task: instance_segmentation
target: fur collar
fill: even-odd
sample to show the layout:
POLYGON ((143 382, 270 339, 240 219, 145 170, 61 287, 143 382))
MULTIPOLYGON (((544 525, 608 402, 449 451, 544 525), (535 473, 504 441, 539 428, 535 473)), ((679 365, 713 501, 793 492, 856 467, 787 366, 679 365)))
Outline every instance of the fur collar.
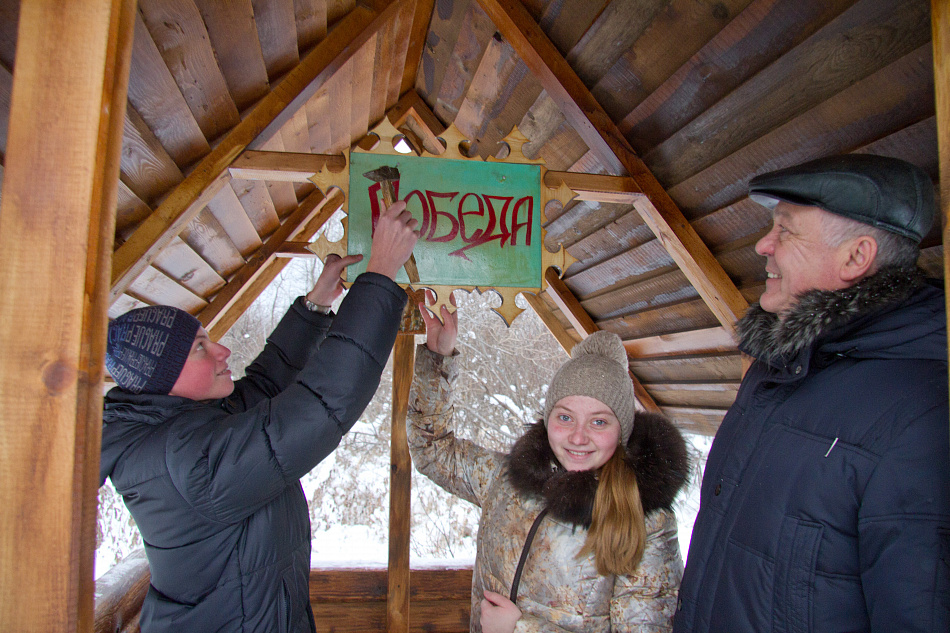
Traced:
POLYGON ((924 273, 918 269, 887 267, 847 288, 834 291, 814 290, 801 295, 799 302, 791 308, 785 320, 779 320, 776 314, 764 311, 759 304, 753 304, 736 325, 740 349, 757 359, 766 362, 781 358, 790 359, 811 346, 821 337, 863 316, 867 316, 905 300, 924 285, 924 273))
MULTIPOLYGON (((530 426, 527 432, 517 441, 508 457, 507 472, 510 482, 517 492, 523 496, 543 498, 551 515, 558 519, 588 528, 591 522, 592 507, 597 486, 597 471, 567 471, 559 465, 549 444, 545 426, 539 422, 530 426)), ((670 509, 675 496, 685 483, 689 469, 687 450, 682 436, 669 420, 658 414, 640 412, 636 414, 634 426, 625 451, 625 463, 635 471, 644 512, 648 514, 659 509, 670 509)))

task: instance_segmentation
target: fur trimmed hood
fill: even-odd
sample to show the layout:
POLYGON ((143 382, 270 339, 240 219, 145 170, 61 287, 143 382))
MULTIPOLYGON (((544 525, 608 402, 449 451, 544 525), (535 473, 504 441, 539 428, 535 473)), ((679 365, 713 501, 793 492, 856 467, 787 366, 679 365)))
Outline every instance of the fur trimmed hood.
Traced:
POLYGON ((740 349, 757 359, 769 363, 777 359, 790 359, 840 328, 904 302, 925 285, 924 273, 918 269, 887 267, 847 288, 833 291, 815 290, 803 294, 798 303, 791 308, 784 320, 780 320, 776 314, 764 311, 758 303, 751 305, 747 313, 736 323, 740 349))
MULTIPOLYGON (((551 515, 558 519, 588 528, 590 526, 594 497, 598 483, 596 471, 568 471, 559 465, 549 443, 546 428, 539 422, 530 426, 528 430, 515 444, 507 459, 507 475, 510 483, 519 494, 526 496, 536 496, 544 499, 551 515)), ((625 448, 625 464, 635 471, 644 512, 648 514, 658 509, 670 509, 676 495, 686 482, 689 472, 689 463, 685 442, 676 427, 662 415, 642 412, 636 414, 633 430, 625 448)))

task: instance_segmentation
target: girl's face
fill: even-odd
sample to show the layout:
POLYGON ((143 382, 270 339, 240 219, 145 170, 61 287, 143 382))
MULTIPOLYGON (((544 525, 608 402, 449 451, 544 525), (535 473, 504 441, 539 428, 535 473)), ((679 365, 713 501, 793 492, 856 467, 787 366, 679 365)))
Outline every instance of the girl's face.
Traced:
POLYGON ((574 395, 563 398, 556 403, 549 416, 547 423, 549 444, 561 465, 567 470, 574 471, 597 469, 604 465, 611 457, 619 444, 621 430, 619 421, 609 407, 597 399, 581 395, 574 395))

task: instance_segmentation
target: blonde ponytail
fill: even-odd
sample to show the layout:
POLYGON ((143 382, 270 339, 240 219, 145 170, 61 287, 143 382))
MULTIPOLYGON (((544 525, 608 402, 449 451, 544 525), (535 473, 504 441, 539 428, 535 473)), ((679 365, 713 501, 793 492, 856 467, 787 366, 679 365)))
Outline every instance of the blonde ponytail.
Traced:
POLYGON ((581 558, 593 552, 598 573, 602 575, 620 575, 633 573, 641 560, 645 548, 646 536, 645 518, 636 478, 632 468, 624 462, 623 447, 619 447, 601 470, 592 511, 592 521, 584 544, 577 556, 581 558))

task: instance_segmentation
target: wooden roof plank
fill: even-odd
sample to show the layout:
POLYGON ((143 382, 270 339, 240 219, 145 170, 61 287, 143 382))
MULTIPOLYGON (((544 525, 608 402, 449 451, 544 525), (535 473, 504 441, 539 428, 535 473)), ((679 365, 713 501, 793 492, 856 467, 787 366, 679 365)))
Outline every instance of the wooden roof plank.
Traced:
POLYGON ((159 51, 141 16, 137 12, 129 84, 128 99, 180 168, 190 165, 211 151, 209 144, 159 51))
POLYGON ((372 38, 355 54, 350 63, 352 70, 350 118, 348 127, 349 137, 348 146, 365 135, 370 125, 370 108, 374 92, 378 90, 384 94, 388 91, 388 73, 386 77, 387 81, 376 86, 374 80, 374 74, 376 62, 391 67, 392 60, 376 60, 377 41, 382 37, 388 37, 392 27, 391 22, 388 28, 383 29, 372 38))
POLYGON ((660 335, 685 330, 710 328, 716 326, 716 321, 708 311, 703 309, 703 302, 699 299, 664 305, 660 308, 645 310, 597 322, 601 328, 614 331, 624 339, 660 335))
POLYGON ((197 296, 204 298, 211 296, 223 286, 226 281, 186 243, 177 236, 156 259, 153 266, 197 296))
POLYGON ((0 155, 5 154, 7 142, 8 127, 10 112, 12 84, 13 83, 12 74, 6 67, 0 64, 0 155))
POLYGON ((569 355, 577 341, 568 333, 567 329, 563 327, 556 317, 554 313, 541 298, 536 294, 527 292, 522 295, 541 320, 545 326, 566 353, 569 355))
POLYGON ((927 44, 904 56, 878 72, 849 87, 796 118, 757 139, 730 156, 670 189, 670 195, 693 214, 702 215, 746 196, 748 180, 757 174, 801 163, 813 158, 850 151, 932 116, 933 112, 933 78, 931 45, 927 44))
POLYGON ((609 3, 611 0, 564 0, 557 2, 548 2, 542 12, 536 19, 558 50, 567 55, 581 39, 609 3))
POLYGON ((660 407, 668 406, 702 408, 717 408, 724 411, 732 405, 736 397, 739 385, 739 381, 725 381, 714 383, 671 382, 667 383, 649 383, 648 386, 660 407))
POLYGON ((644 160, 657 178, 669 187, 683 181, 727 156, 764 134, 837 94, 843 89, 929 43, 929 0, 906 0, 896 5, 890 0, 861 0, 850 9, 701 114, 671 137, 644 155, 644 160), (879 28, 882 21, 888 24, 887 30, 879 28))
POLYGON ((297 37, 297 45, 298 51, 301 55, 310 50, 327 36, 328 31, 327 10, 327 0, 293 0, 294 2, 297 37))
POLYGON ((149 305, 164 304, 174 305, 190 313, 195 313, 203 308, 208 304, 205 300, 163 273, 154 267, 150 267, 134 281, 127 293, 149 305))
MULTIPOLYGON (((308 120, 317 122, 310 130, 311 153, 322 154, 331 150, 331 140, 329 120, 331 104, 329 95, 326 90, 322 90, 307 102, 306 107, 308 120)), ((273 147, 266 146, 260 149, 277 150, 273 147)))
MULTIPOLYGON (((403 93, 402 86, 408 75, 412 76, 406 90, 413 88, 415 70, 418 64, 413 65, 411 70, 407 68, 410 62, 408 58, 411 38, 415 36, 413 32, 413 21, 417 3, 406 1, 403 5, 402 11, 395 16, 393 23, 393 35, 395 39, 393 49, 393 56, 390 63, 389 79, 386 102, 386 109, 395 104, 403 93)), ((379 119, 371 119, 371 125, 376 123, 379 119)), ((429 0, 425 0, 424 4, 431 4, 429 0)), ((424 33, 420 36, 424 38, 424 33)))
POLYGON ((733 330, 735 321, 746 311, 747 303, 662 187, 634 154, 615 126, 577 75, 519 3, 513 0, 478 0, 491 18, 562 109, 567 119, 592 150, 596 152, 612 173, 627 173, 635 179, 646 196, 636 203, 637 209, 700 294, 711 311, 724 327, 733 330))
POLYGON ((114 254, 111 299, 121 294, 139 272, 149 265, 156 255, 200 210, 205 203, 226 183, 228 165, 255 140, 262 144, 280 127, 279 123, 292 115, 326 80, 342 64, 373 34, 381 28, 390 15, 390 7, 377 12, 360 5, 276 87, 207 155, 129 239, 114 254))
POLYGON ((274 81, 296 66, 299 61, 296 32, 294 0, 252 0, 252 5, 257 33, 269 82, 274 81))
POLYGON ((724 328, 718 327, 671 333, 657 336, 624 340, 624 346, 630 356, 643 359, 655 356, 664 356, 688 353, 723 352, 735 350, 735 343, 732 337, 724 328))
POLYGON ((368 97, 368 122, 367 129, 377 122, 381 121, 386 112, 391 82, 395 64, 394 51, 397 24, 394 22, 376 38, 375 61, 372 65, 373 76, 368 97))
POLYGON ((245 211, 233 188, 229 186, 224 186, 213 199, 208 202, 207 208, 218 221, 227 233, 229 238, 243 258, 247 258, 261 246, 262 242, 254 226, 245 211))
POLYGON ((592 86, 606 74, 624 52, 630 48, 640 37, 652 21, 655 14, 669 4, 670 0, 612 0, 604 8, 595 21, 565 57, 582 81, 587 85, 592 86))
POLYGON ((256 233, 262 238, 271 234, 280 224, 280 220, 276 212, 274 204, 265 182, 258 180, 246 180, 232 177, 229 184, 240 201, 243 208, 250 220, 256 233))
POLYGON ((327 83, 326 93, 329 99, 328 116, 323 124, 328 128, 331 145, 325 153, 337 153, 349 148, 353 141, 350 125, 353 90, 352 84, 353 70, 353 63, 347 63, 341 67, 327 83))
POLYGON ((181 239, 186 242, 189 246, 214 268, 221 277, 227 278, 244 264, 244 259, 224 228, 208 208, 204 207, 201 211, 180 234, 181 239))
POLYGON ((126 118, 123 130, 123 147, 120 166, 122 181, 141 199, 149 204, 153 204, 167 191, 182 182, 184 177, 179 168, 165 150, 144 121, 130 104, 126 108, 126 118))
POLYGON ((631 359, 631 365, 647 384, 674 381, 696 381, 700 382, 723 381, 740 382, 742 374, 742 364, 740 352, 718 353, 670 356, 665 358, 631 359))
POLYGON ((722 30, 724 26, 749 5, 752 0, 673 0, 654 16, 653 20, 643 33, 607 73, 602 75, 592 89, 592 92, 614 121, 621 120, 635 107, 650 95, 722 30))
MULTIPOLYGON (((309 119, 306 108, 300 108, 285 124, 279 131, 285 149, 292 152, 303 153, 308 151, 311 144, 309 119)), ((313 185, 309 182, 296 182, 293 186, 297 200, 303 199, 313 191, 313 185)))
POLYGON ((237 124, 240 120, 237 108, 229 92, 227 84, 215 58, 206 28, 197 8, 192 0, 154 0, 140 4, 139 10, 148 29, 183 96, 206 138, 210 141, 216 139, 237 124))
POLYGON ((430 21, 432 17, 435 4, 435 0, 415 0, 409 25, 409 34, 406 40, 406 50, 402 56, 404 60, 402 76, 398 89, 397 98, 411 90, 416 84, 418 71, 420 67, 429 29, 430 21))
POLYGON ((711 437, 715 435, 726 413, 726 409, 679 407, 664 406, 661 409, 664 414, 671 419, 676 426, 686 432, 711 437))
MULTIPOLYGON (((453 7, 449 28, 461 28, 455 38, 447 41, 453 45, 449 53, 444 52, 445 48, 437 45, 433 51, 437 65, 447 65, 441 83, 434 87, 434 91, 423 90, 424 94, 437 95, 431 104, 433 111, 441 121, 450 122, 455 120, 489 42, 495 33, 495 26, 476 1, 464 2, 465 12, 459 16, 453 7)), ((433 27, 438 26, 437 21, 433 19, 433 27)), ((463 4, 456 1, 454 5, 463 4)))
POLYGON ((755 0, 666 81, 635 107, 618 125, 638 152, 644 152, 657 145, 739 86, 750 77, 804 40, 853 4, 856 0, 802 0, 794 2, 775 2, 771 0, 755 0))
POLYGON ((152 209, 129 189, 120 179, 117 188, 117 205, 115 231, 115 239, 118 244, 124 241, 139 224, 152 213, 152 209))
MULTIPOLYGON (((425 43, 420 60, 415 85, 417 92, 428 96, 430 106, 435 112, 438 102, 438 97, 447 74, 452 74, 452 60, 459 59, 453 55, 468 14, 475 0, 444 0, 435 5, 431 15, 425 43)), ((480 55, 481 49, 473 47, 468 50, 477 50, 480 55)), ((455 117, 451 117, 442 121, 451 121, 455 117)))
POLYGON ((640 277, 651 275, 655 275, 675 269, 675 262, 669 255, 658 240, 653 239, 617 254, 591 267, 572 274, 565 278, 566 282, 579 297, 585 298, 607 286, 615 284, 628 284, 640 277))
POLYGON ((251 0, 231 0, 224 2, 217 0, 194 0, 205 24, 215 56, 232 98, 239 112, 246 109, 268 93, 269 87, 268 74, 255 21, 255 12, 251 0))

